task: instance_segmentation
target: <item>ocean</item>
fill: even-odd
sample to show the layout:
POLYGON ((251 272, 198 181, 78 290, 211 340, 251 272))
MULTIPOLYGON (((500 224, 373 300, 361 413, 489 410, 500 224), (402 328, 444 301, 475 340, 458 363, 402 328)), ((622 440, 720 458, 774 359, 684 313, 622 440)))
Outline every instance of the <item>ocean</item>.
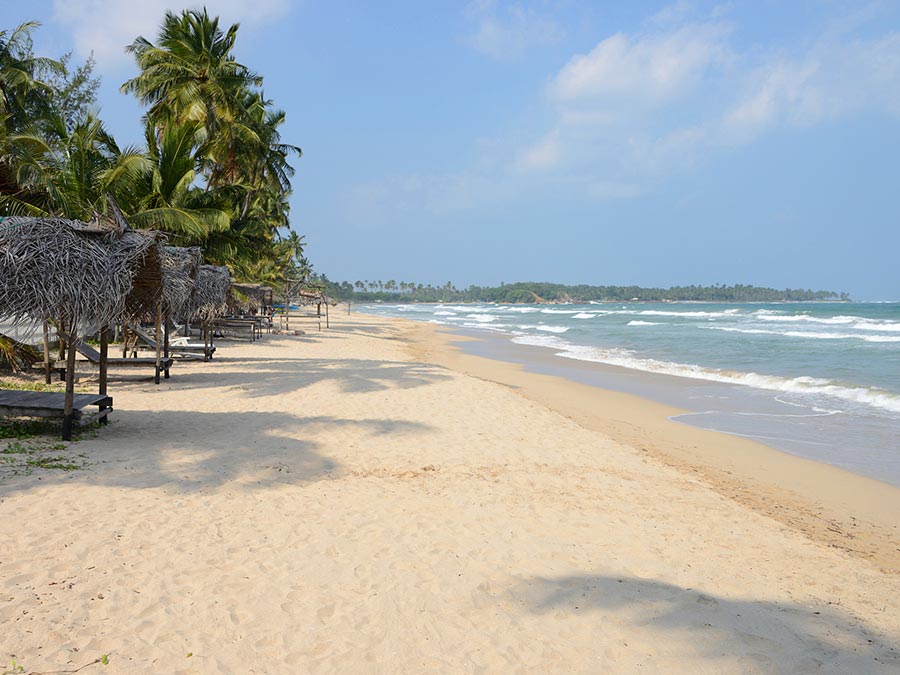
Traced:
POLYGON ((554 305, 446 304, 370 304, 357 307, 362 312, 429 322, 484 339, 463 345, 469 352, 517 363, 547 373, 546 359, 534 359, 535 349, 553 356, 552 373, 605 388, 633 393, 689 411, 672 419, 688 424, 751 438, 783 451, 829 463, 900 487, 900 303, 789 303, 757 304, 684 303, 611 303, 554 305), (614 366, 606 371, 578 366, 579 362, 614 366))

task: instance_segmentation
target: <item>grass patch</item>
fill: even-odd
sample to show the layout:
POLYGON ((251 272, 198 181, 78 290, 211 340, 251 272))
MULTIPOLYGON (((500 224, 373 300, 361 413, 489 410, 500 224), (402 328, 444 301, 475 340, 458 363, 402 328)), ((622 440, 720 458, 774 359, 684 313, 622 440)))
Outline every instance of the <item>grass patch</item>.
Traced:
POLYGON ((74 442, 97 436, 100 424, 95 422, 75 430, 72 442, 63 442, 58 440, 61 422, 57 420, 7 421, 0 429, 0 480, 13 476, 26 476, 38 471, 46 471, 51 470, 69 472, 84 469, 88 464, 87 455, 75 451, 74 442))
POLYGON ((58 431, 59 427, 59 422, 55 420, 45 419, 19 420, 0 419, 0 439, 19 439, 21 440, 33 438, 37 436, 46 435, 58 431))

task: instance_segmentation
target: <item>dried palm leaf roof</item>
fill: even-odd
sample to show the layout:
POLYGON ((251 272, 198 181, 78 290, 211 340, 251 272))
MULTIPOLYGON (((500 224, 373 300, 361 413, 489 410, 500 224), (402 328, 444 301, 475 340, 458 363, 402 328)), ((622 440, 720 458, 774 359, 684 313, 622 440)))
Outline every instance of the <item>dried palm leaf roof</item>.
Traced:
POLYGON ((263 284, 255 283, 234 283, 231 287, 231 293, 229 299, 229 309, 235 310, 239 309, 271 305, 273 302, 273 289, 263 284))
POLYGON ((195 289, 193 315, 198 317, 204 323, 208 323, 216 318, 225 314, 227 307, 228 293, 231 283, 230 270, 223 266, 201 265, 195 289))
POLYGON ((160 252, 163 274, 162 292, 163 296, 163 307, 166 314, 173 319, 188 319, 194 305, 194 297, 202 260, 201 249, 196 247, 189 248, 166 246, 161 248, 160 252))
POLYGON ((54 218, 9 217, 0 224, 0 316, 30 323, 54 319, 64 320, 71 330, 83 335, 97 330, 123 316, 146 312, 159 298, 161 282, 158 248, 159 234, 152 232, 131 230, 121 218, 107 223, 77 221, 54 218))

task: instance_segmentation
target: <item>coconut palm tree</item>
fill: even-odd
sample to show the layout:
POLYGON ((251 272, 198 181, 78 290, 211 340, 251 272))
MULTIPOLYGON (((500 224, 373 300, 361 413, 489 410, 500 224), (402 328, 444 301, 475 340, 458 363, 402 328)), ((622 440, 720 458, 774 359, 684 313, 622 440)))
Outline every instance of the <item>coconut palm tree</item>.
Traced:
POLYGON ((185 11, 178 15, 170 11, 166 13, 155 44, 140 36, 126 50, 136 58, 140 74, 120 87, 124 93, 134 93, 142 103, 149 106, 148 117, 158 123, 194 121, 202 124, 211 139, 222 125, 236 121, 240 115, 240 100, 246 91, 262 84, 261 77, 233 59, 232 53, 239 24, 233 24, 224 32, 220 29, 218 18, 211 18, 205 9, 185 11))
POLYGON ((15 131, 30 127, 35 118, 47 117, 51 109, 50 96, 52 92, 50 87, 39 79, 39 72, 64 72, 64 66, 58 61, 41 57, 35 57, 33 53, 31 33, 40 25, 36 22, 27 22, 10 31, 0 31, 0 115, 5 116, 4 123, 8 130, 15 131))
POLYGON ((244 190, 232 186, 211 190, 204 189, 197 184, 196 161, 196 139, 201 130, 197 121, 169 125, 161 129, 147 119, 145 128, 146 152, 147 161, 140 172, 127 184, 114 186, 120 204, 134 226, 162 230, 171 235, 172 243, 179 245, 202 245, 212 232, 226 232, 230 226, 231 204, 244 190))

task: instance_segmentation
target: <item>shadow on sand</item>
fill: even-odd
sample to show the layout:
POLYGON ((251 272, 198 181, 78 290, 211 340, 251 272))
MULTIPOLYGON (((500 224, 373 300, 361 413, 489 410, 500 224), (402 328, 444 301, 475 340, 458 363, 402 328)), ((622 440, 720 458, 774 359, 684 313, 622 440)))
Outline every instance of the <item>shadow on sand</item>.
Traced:
POLYGON ((112 423, 98 432, 95 438, 69 446, 68 453, 86 452, 90 471, 43 471, 38 475, 13 478, 0 483, 0 497, 33 488, 38 478, 44 486, 59 482, 82 481, 86 483, 136 489, 166 487, 174 492, 194 492, 227 486, 245 490, 261 489, 276 484, 296 484, 337 477, 341 472, 340 464, 320 453, 319 443, 308 439, 324 433, 341 433, 349 429, 363 437, 388 435, 405 436, 428 432, 428 425, 400 420, 371 419, 353 420, 327 416, 304 416, 275 412, 200 412, 129 410, 118 411, 112 423))
MULTIPOLYGON (((898 634, 879 634, 835 604, 813 607, 762 600, 725 598, 699 589, 684 588, 661 581, 623 576, 573 575, 557 577, 536 577, 523 580, 510 589, 509 594, 514 602, 537 614, 553 613, 561 617, 576 616, 596 621, 606 615, 614 624, 630 626, 626 630, 644 634, 639 638, 642 645, 652 644, 655 635, 666 633, 689 644, 685 657, 700 656, 713 662, 723 658, 732 663, 736 660, 749 672, 781 673, 814 672, 856 673, 899 672, 898 634)), ((651 652, 648 661, 655 659, 651 652)))

